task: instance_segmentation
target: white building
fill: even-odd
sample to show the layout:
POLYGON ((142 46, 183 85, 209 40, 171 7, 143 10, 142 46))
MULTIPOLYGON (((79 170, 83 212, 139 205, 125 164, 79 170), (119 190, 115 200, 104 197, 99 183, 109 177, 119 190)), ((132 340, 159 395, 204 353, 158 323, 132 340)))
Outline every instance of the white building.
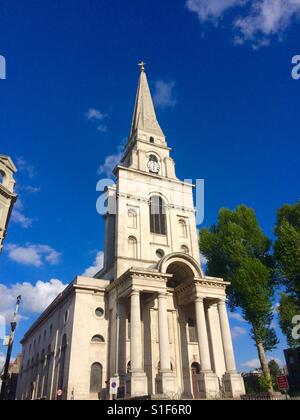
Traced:
POLYGON ((14 192, 15 182, 14 175, 17 170, 11 158, 5 155, 0 155, 0 254, 3 247, 3 240, 5 239, 7 228, 10 218, 14 204, 18 196, 14 192))
POLYGON ((107 384, 110 378, 117 377, 119 381, 119 396, 167 395, 171 397, 217 398, 222 393, 230 397, 238 397, 245 392, 242 377, 237 373, 225 301, 227 284, 220 278, 205 277, 200 266, 198 241, 193 200, 193 186, 178 179, 175 174, 175 166, 165 137, 157 120, 143 64, 142 65, 130 136, 123 158, 115 170, 116 183, 107 189, 109 209, 105 216, 106 232, 104 268, 93 278, 77 277, 39 318, 23 338, 23 360, 17 395, 19 399, 47 397, 55 400, 58 390, 62 390, 64 399, 108 399, 107 384))

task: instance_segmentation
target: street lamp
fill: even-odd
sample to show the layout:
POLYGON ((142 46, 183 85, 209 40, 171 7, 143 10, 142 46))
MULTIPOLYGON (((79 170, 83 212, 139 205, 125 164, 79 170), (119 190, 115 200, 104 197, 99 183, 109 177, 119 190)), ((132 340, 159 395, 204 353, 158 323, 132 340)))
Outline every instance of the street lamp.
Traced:
POLYGON ((14 337, 17 324, 17 316, 21 300, 21 296, 17 297, 16 307, 14 313, 13 320, 10 325, 11 326, 8 344, 6 359, 4 367, 4 369, 2 377, 2 383, 0 396, 0 400, 5 400, 7 392, 7 384, 9 376, 9 370, 10 362, 12 351, 14 341, 14 337))

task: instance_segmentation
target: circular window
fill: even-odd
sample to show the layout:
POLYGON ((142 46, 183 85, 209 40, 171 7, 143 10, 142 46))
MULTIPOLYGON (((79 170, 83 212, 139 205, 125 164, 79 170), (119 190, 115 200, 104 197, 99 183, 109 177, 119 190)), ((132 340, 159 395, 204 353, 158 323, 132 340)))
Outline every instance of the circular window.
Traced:
POLYGON ((100 308, 100 307, 96 309, 95 312, 96 317, 100 318, 103 317, 104 313, 104 312, 103 308, 100 308))
POLYGON ((159 249, 156 251, 156 254, 157 258, 161 259, 163 258, 165 254, 163 250, 159 249))

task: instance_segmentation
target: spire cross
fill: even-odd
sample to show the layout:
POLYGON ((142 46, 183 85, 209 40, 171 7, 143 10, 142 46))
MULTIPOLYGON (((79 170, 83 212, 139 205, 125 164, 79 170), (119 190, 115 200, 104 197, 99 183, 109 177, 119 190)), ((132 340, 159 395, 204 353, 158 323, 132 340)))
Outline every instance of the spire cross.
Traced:
POLYGON ((145 71, 145 67, 146 63, 145 64, 143 61, 137 65, 140 67, 141 72, 145 71))

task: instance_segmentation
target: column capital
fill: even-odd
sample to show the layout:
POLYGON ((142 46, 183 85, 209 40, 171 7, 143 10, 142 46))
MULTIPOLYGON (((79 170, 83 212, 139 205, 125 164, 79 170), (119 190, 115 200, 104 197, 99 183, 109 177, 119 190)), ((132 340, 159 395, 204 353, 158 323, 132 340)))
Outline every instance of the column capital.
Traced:
POLYGON ((200 303, 204 303, 204 297, 200 296, 197 296, 195 299, 195 303, 199 302, 200 303))
POLYGON ((130 296, 135 296, 140 295, 140 291, 136 289, 133 289, 132 291, 131 289, 130 296))
POLYGON ((217 303, 218 306, 226 306, 226 298, 221 298, 223 299, 219 299, 217 303))
POLYGON ((159 293, 158 294, 158 299, 166 299, 168 297, 168 293, 166 292, 161 292, 159 293))

